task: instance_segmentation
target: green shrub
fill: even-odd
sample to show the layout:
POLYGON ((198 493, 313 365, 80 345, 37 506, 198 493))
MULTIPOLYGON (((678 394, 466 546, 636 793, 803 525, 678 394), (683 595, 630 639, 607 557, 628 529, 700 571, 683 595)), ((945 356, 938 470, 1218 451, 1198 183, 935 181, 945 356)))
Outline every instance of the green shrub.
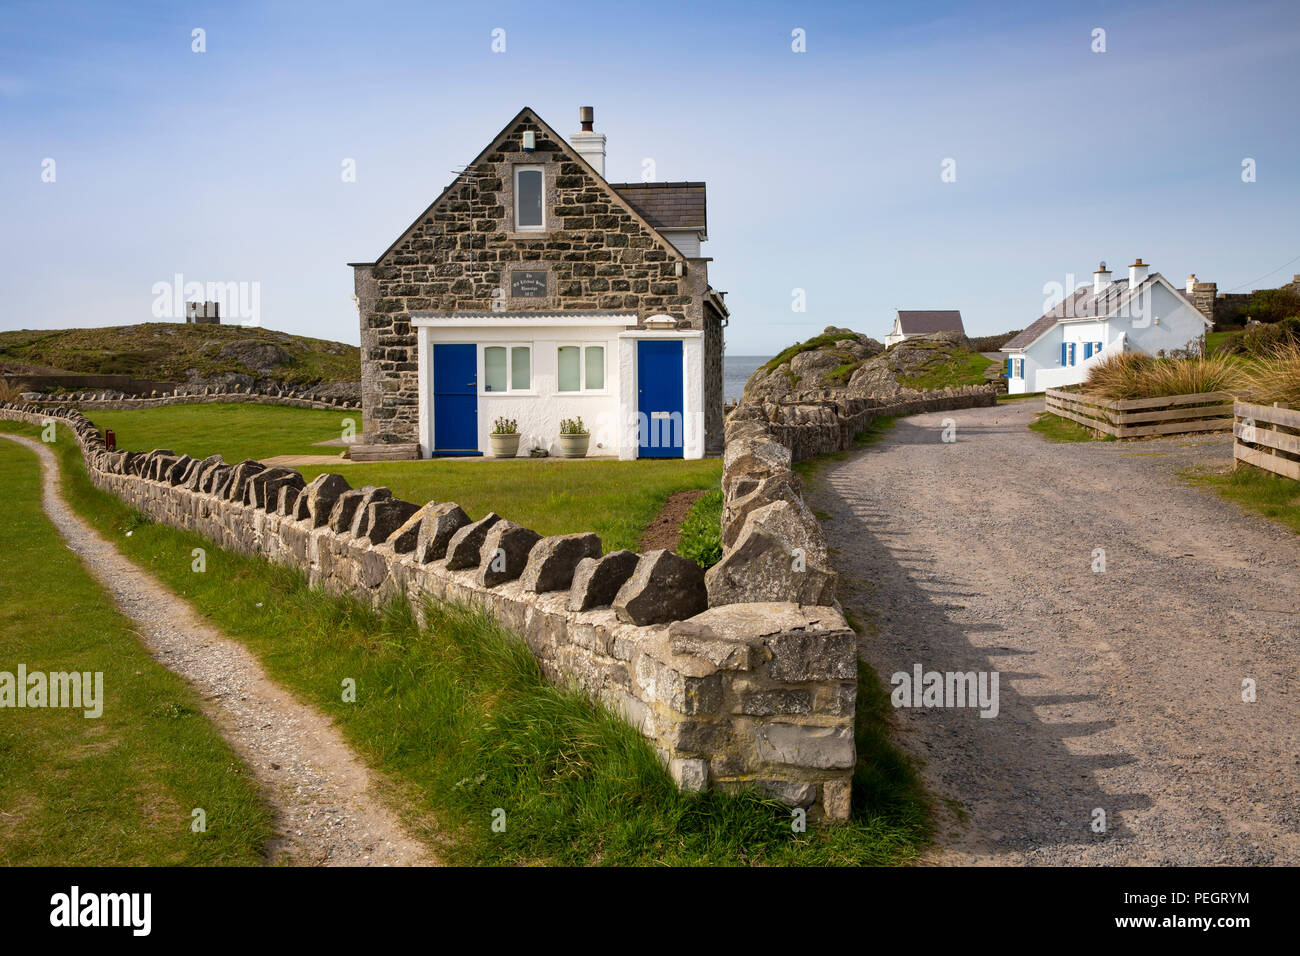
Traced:
POLYGON ((1246 315, 1263 323, 1275 323, 1287 318, 1300 317, 1300 296, 1288 289, 1280 289, 1262 290, 1254 294, 1244 310, 1246 315))
POLYGON ((1300 343, 1300 318, 1285 318, 1275 323, 1253 325, 1232 333, 1221 342, 1216 350, 1217 354, 1232 354, 1259 357, 1266 356, 1279 346, 1284 346, 1290 343, 1300 343))
POLYGON ((681 527, 681 536, 678 550, 681 555, 695 561, 701 568, 706 570, 718 562, 722 557, 721 524, 723 498, 721 490, 715 490, 706 493, 692 505, 681 527))

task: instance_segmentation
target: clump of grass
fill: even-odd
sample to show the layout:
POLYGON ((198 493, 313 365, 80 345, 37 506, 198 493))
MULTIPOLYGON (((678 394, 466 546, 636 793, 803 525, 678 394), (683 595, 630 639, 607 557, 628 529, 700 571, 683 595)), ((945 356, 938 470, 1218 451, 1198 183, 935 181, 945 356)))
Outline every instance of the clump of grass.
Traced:
POLYGON ((1248 367, 1244 374, 1252 399, 1264 403, 1279 403, 1294 408, 1300 408, 1300 345, 1295 342, 1274 347, 1264 358, 1248 367))
POLYGON ((1223 356, 1212 356, 1207 358, 1168 359, 1158 360, 1150 366, 1146 373, 1147 397, 1156 397, 1217 392, 1236 392, 1242 388, 1243 380, 1240 365, 1223 356))
POLYGON ((721 532, 721 520, 723 504, 723 496, 720 489, 708 492, 699 498, 692 506, 681 526, 681 535, 678 550, 681 555, 695 561, 702 569, 707 570, 721 560, 722 553, 721 532))
POLYGON ((1145 374, 1154 360, 1143 353, 1131 352, 1119 352, 1096 364, 1090 370, 1083 390, 1113 400, 1121 400, 1145 397, 1145 374))
POLYGON ((1220 391, 1235 392, 1242 389, 1244 382, 1240 366, 1228 357, 1220 355, 1188 358, 1153 358, 1142 353, 1123 352, 1107 358, 1092 368, 1084 386, 1086 392, 1114 400, 1121 400, 1207 393, 1220 391))

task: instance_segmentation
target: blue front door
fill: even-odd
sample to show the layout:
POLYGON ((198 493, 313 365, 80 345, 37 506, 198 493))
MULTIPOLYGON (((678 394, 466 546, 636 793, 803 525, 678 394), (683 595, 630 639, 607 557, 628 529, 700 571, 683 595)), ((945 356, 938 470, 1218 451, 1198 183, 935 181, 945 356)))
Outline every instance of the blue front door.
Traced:
POLYGON ((435 345, 433 349, 432 371, 433 378, 434 448, 432 453, 436 455, 478 455, 477 396, 477 375, 476 346, 472 344, 435 345))
POLYGON ((684 449, 683 380, 683 353, 681 340, 639 340, 638 344, 637 367, 640 457, 682 458, 684 449))

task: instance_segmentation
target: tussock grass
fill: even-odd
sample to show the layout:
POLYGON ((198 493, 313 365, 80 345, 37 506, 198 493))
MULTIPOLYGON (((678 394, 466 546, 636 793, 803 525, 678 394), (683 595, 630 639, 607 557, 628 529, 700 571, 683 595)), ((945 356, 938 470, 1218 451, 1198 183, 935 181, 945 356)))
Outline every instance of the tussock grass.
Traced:
POLYGON ((1244 372, 1251 400, 1265 404, 1277 402, 1292 408, 1300 408, 1300 344, 1291 343, 1274 347, 1261 359, 1246 368, 1244 372))
MULTIPOLYGON (((135 561, 157 576, 231 636, 249 646, 274 678, 331 716, 362 758, 394 784, 388 791, 415 830, 427 830, 432 820, 445 839, 435 850, 447 862, 472 864, 789 865, 895 865, 915 862, 930 840, 930 810, 915 767, 889 743, 890 709, 886 687, 864 668, 857 715, 858 762, 854 777, 852 822, 792 831, 790 810, 755 793, 690 795, 679 793, 651 747, 635 730, 578 691, 548 684, 523 642, 480 613, 448 605, 429 605, 423 628, 410 608, 395 605, 379 617, 356 601, 312 591, 299 571, 224 551, 197 535, 154 523, 137 524, 130 539, 123 534, 135 511, 91 485, 71 434, 60 425, 58 447, 70 502, 135 561), (199 545, 208 549, 207 573, 192 573, 190 551, 199 545), (356 680, 357 702, 341 701, 342 679, 356 680), (505 810, 506 831, 492 831, 493 813, 505 810)), ((0 422, 0 426, 35 433, 32 427, 0 422)))
POLYGON ((1090 369, 1083 391, 1112 400, 1138 399, 1222 391, 1237 392, 1244 386, 1243 372, 1239 364, 1222 355, 1181 359, 1166 358, 1160 359, 1134 352, 1121 352, 1107 358, 1090 369))

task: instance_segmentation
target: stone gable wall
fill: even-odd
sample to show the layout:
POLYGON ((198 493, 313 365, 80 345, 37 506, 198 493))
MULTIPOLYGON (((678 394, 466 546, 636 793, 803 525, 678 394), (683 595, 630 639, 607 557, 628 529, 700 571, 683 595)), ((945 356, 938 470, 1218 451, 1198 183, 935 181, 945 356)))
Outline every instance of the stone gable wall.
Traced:
MULTIPOLYGON (((473 182, 458 183, 436 202, 376 264, 355 267, 355 286, 362 327, 363 409, 367 441, 378 443, 417 441, 419 399, 416 335, 410 320, 412 311, 488 312, 494 308, 511 310, 621 310, 636 314, 639 326, 653 314, 674 316, 679 328, 700 330, 717 322, 705 319, 706 261, 687 261, 626 207, 601 180, 576 161, 535 122, 526 116, 503 134, 473 168, 473 182), (548 232, 535 234, 513 231, 513 165, 545 167, 548 232), (511 269, 547 271, 547 298, 509 299, 511 269), (536 133, 536 151, 524 153, 521 137, 526 130, 536 133), (677 263, 685 263, 685 275, 676 276, 677 263)), ((710 432, 717 450, 721 447, 721 388, 718 384, 718 428, 710 432)))
POLYGON ((473 523, 451 503, 418 506, 393 499, 387 489, 350 489, 342 476, 322 475, 308 486, 297 472, 249 461, 230 466, 217 456, 199 461, 167 450, 107 452, 93 423, 73 409, 2 403, 0 418, 40 425, 53 418, 69 426, 78 439, 91 481, 168 526, 195 531, 225 548, 300 569, 312 585, 377 606, 404 594, 418 612, 426 598, 480 607, 525 640, 550 680, 574 683, 621 715, 653 743, 681 788, 692 790, 757 787, 787 803, 833 819, 848 819, 855 754, 854 719, 857 688, 857 640, 836 608, 803 606, 783 600, 704 609, 704 581, 696 565, 667 552, 615 553, 588 564, 572 562, 591 549, 594 536, 574 535, 545 539, 493 515, 473 523), (596 582, 606 565, 619 565, 617 596, 598 599, 596 582), (699 595, 689 618, 671 612, 683 592, 699 595), (432 544, 452 526, 457 528, 442 556, 432 544), (506 570, 495 574, 489 557, 500 553, 506 570), (576 594, 584 595, 586 610, 574 610, 576 594))

